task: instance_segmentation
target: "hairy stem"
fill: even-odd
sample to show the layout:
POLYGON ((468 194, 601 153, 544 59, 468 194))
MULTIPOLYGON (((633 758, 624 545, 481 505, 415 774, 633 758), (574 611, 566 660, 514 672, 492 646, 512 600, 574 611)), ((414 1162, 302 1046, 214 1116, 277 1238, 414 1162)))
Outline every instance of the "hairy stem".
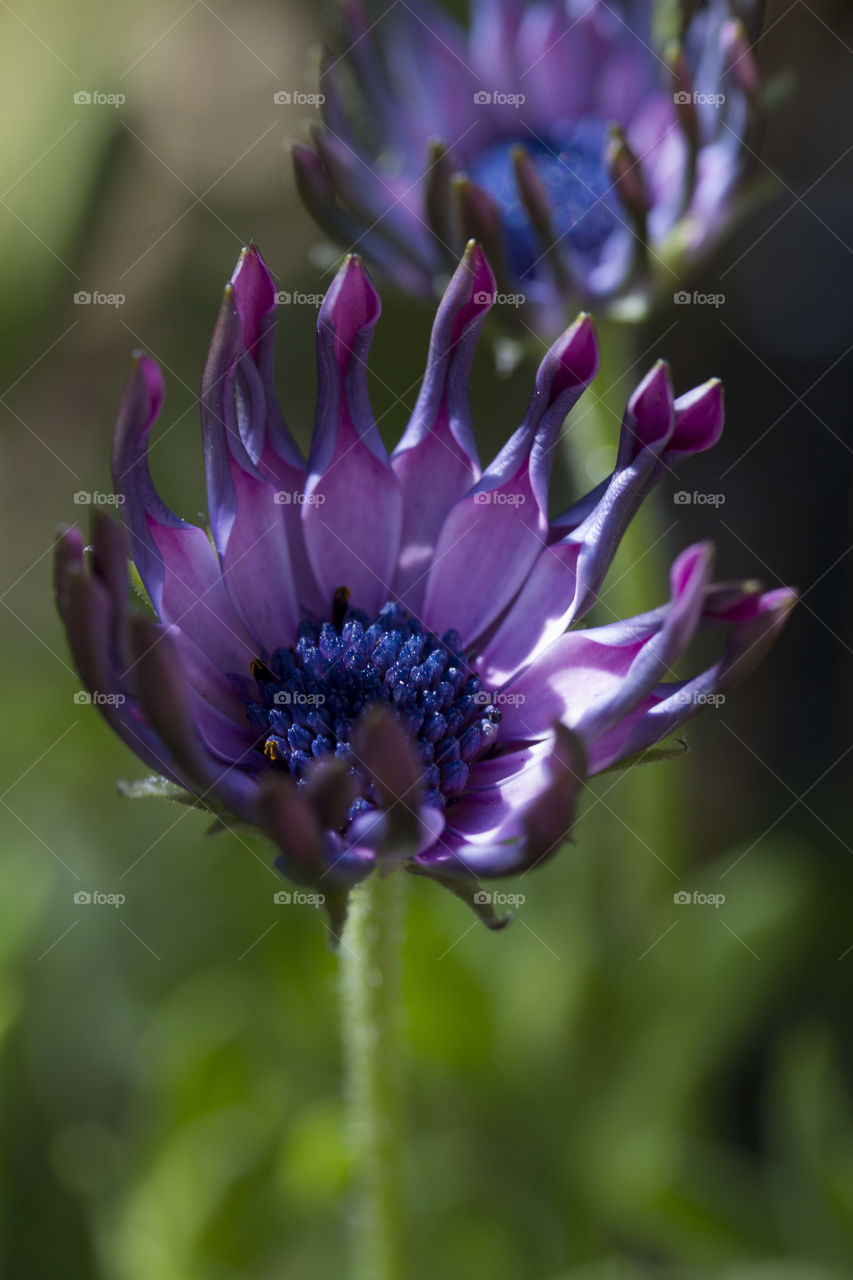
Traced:
POLYGON ((349 1135, 355 1166, 357 1204, 354 1222, 352 1280, 402 1280, 404 1275, 403 1246, 404 1191, 402 1185, 402 1050, 401 962, 400 953, 405 876, 398 870, 384 877, 374 874, 354 891, 342 943, 342 1018, 349 1135))

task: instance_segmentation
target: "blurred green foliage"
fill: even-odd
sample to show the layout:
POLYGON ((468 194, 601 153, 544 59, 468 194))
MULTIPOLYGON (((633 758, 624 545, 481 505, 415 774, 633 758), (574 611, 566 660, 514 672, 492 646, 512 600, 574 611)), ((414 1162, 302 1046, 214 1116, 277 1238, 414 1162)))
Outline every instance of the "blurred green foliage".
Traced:
MULTIPOLYGON (((206 4, 134 6, 29 4, 25 21, 4 7, 2 203, 0 221, 4 653, 0 1015, 0 1274, 11 1277, 113 1280, 322 1280, 341 1275, 349 1201, 336 1022, 337 968, 318 912, 275 903, 269 848, 245 832, 206 838, 201 815, 161 803, 130 803, 115 794, 115 781, 145 772, 88 708, 73 703, 77 684, 49 596, 49 550, 55 522, 87 514, 72 502, 75 489, 106 488, 110 428, 131 346, 144 343, 167 364, 168 399, 153 463, 169 502, 192 519, 203 501, 194 396, 221 289, 243 240, 255 233, 284 286, 314 292, 327 277, 308 252, 317 239, 286 181, 282 144, 302 123, 272 106, 273 88, 301 84, 313 18, 260 0, 216 14, 206 4), (73 106, 79 87, 127 91, 124 109, 73 106), (126 293, 122 309, 75 308, 78 287, 126 293), (78 891, 125 895, 121 906, 74 903, 78 891)), ((850 862, 837 862, 832 832, 842 808, 803 830, 751 760, 718 724, 692 734, 695 750, 669 768, 672 805, 660 812, 644 772, 604 777, 591 789, 573 847, 508 889, 527 898, 512 928, 493 937, 432 884, 411 882, 405 962, 411 1092, 407 1179, 414 1280, 476 1275, 505 1280, 845 1280, 853 1253, 853 1138, 848 1001, 850 862), (725 894, 723 905, 677 904, 675 892, 725 894)), ((376 343, 373 388, 383 432, 399 432, 425 353, 429 313, 390 297, 376 343)), ((305 441, 313 409, 312 313, 296 308, 282 313, 279 370, 286 412, 305 441)), ((516 421, 528 393, 522 376, 496 386, 487 349, 480 356, 473 399, 487 452, 516 421)), ((773 669, 756 677, 753 709, 774 698, 773 669)))

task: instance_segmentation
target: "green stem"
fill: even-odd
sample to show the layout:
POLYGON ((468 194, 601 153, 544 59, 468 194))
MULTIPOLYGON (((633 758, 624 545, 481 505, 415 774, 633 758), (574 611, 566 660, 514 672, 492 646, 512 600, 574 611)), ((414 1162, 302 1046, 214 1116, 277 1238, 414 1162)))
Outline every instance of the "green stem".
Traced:
POLYGON ((405 876, 397 870, 384 877, 374 874, 353 892, 341 950, 342 976, 342 1018, 349 1135, 355 1167, 357 1205, 354 1226, 352 1280, 403 1280, 403 1250, 404 1191, 402 1184, 402 1064, 401 941, 405 876))

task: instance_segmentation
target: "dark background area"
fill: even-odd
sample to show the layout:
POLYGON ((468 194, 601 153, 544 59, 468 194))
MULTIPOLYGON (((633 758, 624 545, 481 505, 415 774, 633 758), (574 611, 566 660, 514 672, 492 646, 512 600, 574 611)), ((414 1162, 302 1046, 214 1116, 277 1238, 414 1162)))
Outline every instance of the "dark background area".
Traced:
MULTIPOLYGON (((673 307, 638 334, 639 349, 670 360, 679 392, 716 373, 726 382, 728 417, 722 443, 662 486, 669 553, 706 536, 718 545, 717 575, 799 586, 803 599, 774 650, 746 685, 690 728, 690 751, 652 788, 647 770, 594 783, 572 846, 519 886, 527 901, 511 929, 492 937, 430 883, 411 883, 406 963, 412 1094, 408 1169, 416 1275, 589 1280, 726 1276, 727 1280, 844 1280, 853 1251, 853 1141, 849 993, 853 948, 851 833, 851 483, 853 362, 853 14, 845 3, 770 3, 758 60, 780 92, 756 136, 754 162, 772 189, 705 266, 693 287, 726 296, 722 307, 673 307), (721 908, 674 906, 673 887, 727 895, 721 908), (722 507, 670 505, 676 488, 725 494, 722 507)), ((167 392, 151 461, 166 502, 193 520, 204 506, 196 389, 222 291, 244 242, 254 235, 282 289, 315 293, 328 286, 330 256, 293 192, 286 143, 304 135, 311 109, 273 104, 276 89, 311 89, 311 50, 324 28, 310 4, 73 5, 38 0, 0 12, 5 134, 0 166, 0 383, 4 685, 0 887, 0 1274, 126 1280, 253 1280, 340 1275, 348 1204, 336 1021, 336 964, 315 911, 275 906, 269 847, 252 835, 205 837, 202 817, 158 802, 134 806, 116 796, 115 781, 145 772, 75 693, 79 688, 50 596, 50 550, 56 523, 88 517, 76 491, 109 491, 109 444, 131 350, 141 345, 164 364, 167 392), (77 890, 125 894, 121 908, 75 905, 77 890), (125 93, 123 106, 75 105, 75 91, 125 93), (126 295, 120 307, 74 304, 79 289, 126 295)), ((372 356, 374 409, 387 442, 397 439, 415 399, 433 312, 381 285, 384 309, 372 356)), ((313 307, 280 308, 277 373, 285 416, 304 445, 314 416, 313 307)), ((524 411, 530 372, 498 380, 487 340, 476 364, 472 401, 484 458, 498 448, 524 411)))

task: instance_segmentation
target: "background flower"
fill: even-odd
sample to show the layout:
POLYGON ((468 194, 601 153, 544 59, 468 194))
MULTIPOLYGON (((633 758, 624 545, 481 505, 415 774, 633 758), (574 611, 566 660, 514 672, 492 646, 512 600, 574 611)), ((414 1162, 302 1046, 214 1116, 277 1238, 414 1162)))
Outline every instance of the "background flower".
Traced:
POLYGON ((599 0, 548 0, 525 7, 510 0, 477 0, 468 34, 441 9, 428 4, 396 5, 375 15, 352 0, 342 7, 345 47, 322 64, 323 125, 313 130, 313 150, 297 144, 293 158, 300 192, 314 218, 339 242, 356 247, 406 288, 429 291, 473 235, 485 245, 502 293, 524 295, 527 321, 546 333, 558 332, 582 301, 637 319, 660 292, 671 296, 682 268, 726 231, 742 196, 743 142, 759 81, 752 46, 727 0, 708 0, 684 26, 683 43, 662 47, 650 0, 611 5, 599 0))

